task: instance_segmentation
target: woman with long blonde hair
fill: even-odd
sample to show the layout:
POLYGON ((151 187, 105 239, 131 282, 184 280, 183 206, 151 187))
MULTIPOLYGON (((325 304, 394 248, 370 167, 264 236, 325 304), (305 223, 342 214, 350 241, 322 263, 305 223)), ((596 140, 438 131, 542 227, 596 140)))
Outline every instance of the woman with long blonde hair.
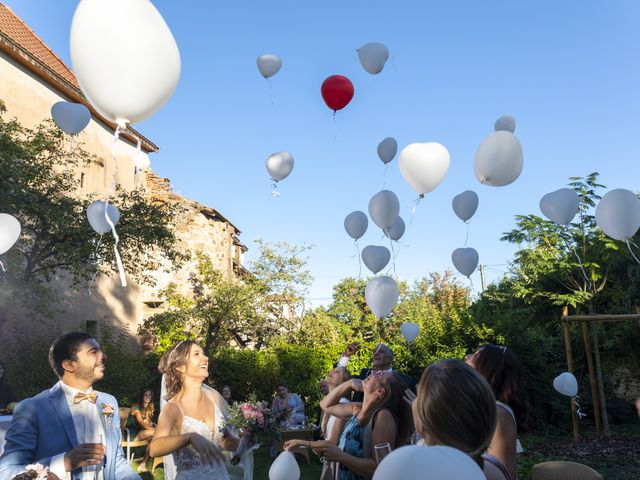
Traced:
POLYGON ((225 458, 222 450, 235 451, 238 446, 238 438, 223 430, 224 412, 221 396, 213 390, 204 388, 203 383, 208 376, 208 359, 201 347, 191 340, 185 340, 176 345, 168 356, 165 369, 166 402, 160 414, 155 435, 150 446, 150 454, 154 457, 173 454, 176 470, 176 480, 228 480, 229 476, 225 467, 225 458))

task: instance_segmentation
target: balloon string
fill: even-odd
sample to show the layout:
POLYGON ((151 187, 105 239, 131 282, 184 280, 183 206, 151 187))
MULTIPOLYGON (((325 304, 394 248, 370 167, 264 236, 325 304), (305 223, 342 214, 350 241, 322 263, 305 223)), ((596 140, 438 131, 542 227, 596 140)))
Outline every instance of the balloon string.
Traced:
POLYGON ((388 164, 385 163, 384 166, 383 173, 382 171, 383 179, 383 183, 382 188, 384 191, 386 184, 387 176, 388 164))
POLYGON ((395 60, 395 56, 393 52, 390 52, 391 61, 393 69, 397 74, 398 70, 396 67, 395 60))
POLYGON ((590 290, 594 286, 588 277, 585 270, 583 266, 583 263, 575 248, 575 246, 572 247, 574 254, 578 260, 581 271, 583 276, 587 282, 590 290))
POLYGON ((271 186, 272 187, 271 196, 275 198, 279 197, 281 195, 277 187, 277 181, 276 181, 272 179, 273 182, 271 186))
POLYGON ((268 96, 268 98, 272 106, 274 107, 276 106, 275 103, 274 99, 272 95, 273 86, 272 82, 270 78, 266 78, 267 81, 269 85, 268 96))
MULTIPOLYGON (((117 173, 118 169, 116 153, 120 134, 123 132, 124 128, 118 124, 114 133, 112 146, 111 151, 113 167, 114 168, 113 173, 111 186, 108 194, 107 203, 110 197, 110 196, 114 194, 116 190, 117 180, 117 173)), ((106 209, 105 211, 105 217, 106 215, 106 209)))
POLYGON ((2 270, 2 271, 6 273, 6 270, 1 260, 0 261, 0 267, 2 270))
POLYGON ((332 115, 333 119, 332 119, 334 127, 335 134, 334 137, 334 142, 338 142, 339 140, 339 133, 337 123, 336 114, 336 110, 334 110, 332 115))
POLYGON ((573 397, 573 401, 577 408, 576 414, 580 420, 584 417, 588 416, 587 415, 581 411, 580 405, 578 401, 579 397, 578 395, 577 395, 573 397))
POLYGON ((109 217, 108 213, 109 199, 105 203, 105 218, 110 227, 115 240, 114 249, 115 256, 120 278, 122 288, 127 286, 125 274, 122 262, 118 251, 119 237, 115 229, 115 225, 109 217))
POLYGON ((95 257, 96 255, 96 260, 95 264, 96 266, 96 270, 91 279, 89 283, 89 285, 88 289, 89 295, 92 295, 91 287, 95 284, 97 275, 98 275, 99 271, 99 262, 100 264, 99 250, 103 238, 103 234, 100 234, 98 242, 94 251, 95 257))
POLYGON ((415 213, 417 208, 419 204, 423 198, 423 195, 420 195, 414 202, 413 208, 412 211, 412 218, 415 213))
MULTIPOLYGON (((136 161, 135 170, 135 176, 134 185, 136 190, 139 188, 141 179, 141 169, 137 163, 136 161)), ((141 140, 139 137, 137 141, 136 152, 136 159, 138 159, 140 154, 141 154, 141 140)))
POLYGON ((464 245, 466 248, 468 241, 470 229, 470 223, 466 222, 465 223, 467 224, 467 228, 465 241, 464 245))
POLYGON ((360 281, 361 277, 362 265, 362 261, 359 248, 359 245, 356 238, 356 240, 354 240, 354 242, 356 249, 356 253, 358 258, 359 264, 359 271, 358 278, 360 281))
POLYGON ((638 259, 632 250, 628 239, 626 242, 629 250, 631 254, 636 261, 636 262, 640 264, 640 260, 638 260, 638 259))
POLYGON ((396 254, 393 244, 393 242, 390 236, 388 230, 386 233, 389 239, 389 241, 391 249, 393 255, 392 260, 392 265, 395 277, 397 278, 398 276, 396 270, 395 262, 396 254))

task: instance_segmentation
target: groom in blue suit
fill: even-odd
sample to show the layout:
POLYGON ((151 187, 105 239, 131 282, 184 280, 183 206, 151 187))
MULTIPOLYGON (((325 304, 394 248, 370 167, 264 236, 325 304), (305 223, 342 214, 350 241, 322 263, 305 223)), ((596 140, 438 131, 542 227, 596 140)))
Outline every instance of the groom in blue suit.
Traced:
POLYGON ((95 339, 84 333, 68 333, 57 339, 49 350, 49 362, 60 381, 50 389, 20 403, 15 410, 11 426, 7 432, 4 452, 0 458, 0 480, 10 479, 23 471, 26 465, 38 463, 46 466, 62 480, 82 480, 93 477, 97 468, 99 480, 140 480, 138 476, 126 461, 122 450, 118 406, 115 398, 107 393, 94 391, 92 385, 104 376, 106 356, 95 339))

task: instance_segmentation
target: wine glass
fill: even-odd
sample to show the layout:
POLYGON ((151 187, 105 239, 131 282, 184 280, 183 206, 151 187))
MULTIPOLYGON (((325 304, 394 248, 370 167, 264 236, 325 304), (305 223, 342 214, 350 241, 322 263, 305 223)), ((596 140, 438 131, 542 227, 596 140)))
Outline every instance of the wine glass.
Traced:
MULTIPOLYGON (((103 446, 103 438, 101 433, 96 433, 89 429, 90 430, 85 430, 83 438, 83 443, 87 444, 98 445, 103 446)), ((104 460, 104 455, 99 464, 94 465, 90 465, 83 467, 83 471, 89 472, 93 472, 92 476, 93 480, 98 480, 98 475, 102 467, 104 460)))
POLYGON ((375 450, 375 454, 376 460, 378 464, 389 454, 391 453, 391 448, 389 443, 383 443, 381 444, 376 444, 374 448, 375 450))

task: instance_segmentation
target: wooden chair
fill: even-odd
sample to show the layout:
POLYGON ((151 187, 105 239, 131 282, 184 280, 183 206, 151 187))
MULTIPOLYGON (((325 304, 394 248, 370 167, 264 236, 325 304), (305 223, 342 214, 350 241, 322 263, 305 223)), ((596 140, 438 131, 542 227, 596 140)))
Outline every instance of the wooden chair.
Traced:
MULTIPOLYGON (((150 442, 146 440, 140 440, 136 441, 135 438, 131 438, 131 432, 126 426, 127 419, 131 410, 130 408, 124 407, 119 407, 119 411, 120 425, 122 433, 122 446, 125 451, 126 457, 129 464, 133 462, 134 454, 131 448, 142 447, 146 447, 150 442)), ((155 465, 155 458, 154 463, 155 465)))
POLYGON ((532 472, 532 480, 603 480, 603 477, 595 470, 585 465, 566 461, 550 461, 534 465, 532 472))

